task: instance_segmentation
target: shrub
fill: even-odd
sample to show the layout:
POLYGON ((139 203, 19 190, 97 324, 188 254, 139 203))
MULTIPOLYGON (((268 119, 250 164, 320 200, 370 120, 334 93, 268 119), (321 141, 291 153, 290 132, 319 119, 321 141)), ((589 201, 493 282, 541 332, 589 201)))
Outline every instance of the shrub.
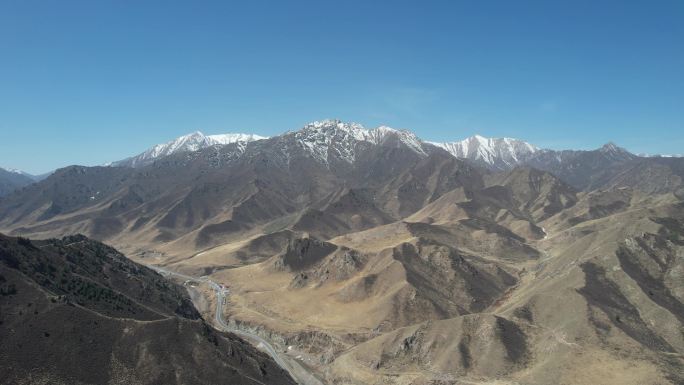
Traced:
POLYGON ((17 240, 18 244, 25 247, 33 249, 35 249, 35 248, 30 239, 22 237, 18 237, 17 240))

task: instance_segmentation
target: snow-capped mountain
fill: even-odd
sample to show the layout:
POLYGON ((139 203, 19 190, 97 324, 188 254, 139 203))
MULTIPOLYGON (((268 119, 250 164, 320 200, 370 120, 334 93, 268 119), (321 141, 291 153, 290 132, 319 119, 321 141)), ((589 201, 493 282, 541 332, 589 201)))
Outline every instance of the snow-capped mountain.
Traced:
POLYGON ((306 125, 300 130, 284 134, 283 137, 293 139, 297 145, 309 153, 316 159, 324 163, 328 163, 334 158, 350 163, 355 161, 357 153, 357 145, 362 142, 372 145, 390 145, 394 146, 403 145, 421 155, 426 155, 424 143, 410 131, 400 130, 385 126, 381 126, 373 129, 366 129, 361 124, 343 122, 339 120, 323 120, 313 122, 306 125))
POLYGON ((234 133, 213 135, 206 135, 198 131, 179 137, 166 143, 156 145, 140 154, 120 161, 109 164, 115 166, 140 167, 151 163, 155 160, 175 153, 195 151, 205 148, 217 145, 224 145, 232 143, 237 143, 242 145, 257 140, 266 139, 266 137, 253 134, 234 133))
POLYGON ((597 150, 607 159, 613 161, 627 161, 636 158, 636 156, 625 149, 616 145, 612 141, 604 145, 597 150))
MULTIPOLYGON (((243 157, 246 151, 253 155, 265 151, 272 152, 281 163, 289 164, 293 157, 302 156, 313 158, 327 167, 333 164, 340 165, 350 165, 355 163, 360 153, 376 146, 409 149, 419 157, 425 157, 439 148, 458 158, 466 160, 472 164, 497 171, 509 170, 518 166, 531 166, 543 169, 553 169, 557 163, 567 163, 566 159, 582 155, 583 151, 560 151, 541 149, 527 142, 512 138, 488 138, 477 135, 455 142, 436 142, 424 141, 411 132, 384 126, 369 129, 359 124, 332 119, 310 122, 299 129, 270 138, 252 134, 236 134, 206 135, 198 131, 155 146, 140 154, 111 164, 115 166, 140 167, 147 165, 160 158, 182 152, 191 152, 214 146, 219 147, 231 144, 237 144, 226 159, 238 159, 243 157), (248 143, 269 139, 264 142, 248 151, 248 143)), ((636 156, 612 143, 608 143, 595 151, 599 159, 612 162, 629 161, 636 156)))
POLYGON ((33 179, 35 179, 35 176, 31 174, 25 172, 21 170, 12 168, 4 168, 0 167, 0 170, 3 170, 7 172, 20 175, 33 179))
POLYGON ((444 149, 456 157, 470 160, 472 162, 489 168, 500 169, 509 169, 522 162, 540 150, 537 147, 521 140, 510 138, 486 138, 479 135, 478 134, 461 141, 441 143, 433 142, 428 143, 444 149))
POLYGON ((36 181, 36 177, 32 175, 16 169, 8 169, 0 168, 0 197, 8 194, 15 190, 28 185, 36 181))
POLYGON ((640 154, 638 155, 644 157, 663 158, 680 158, 684 157, 684 154, 656 154, 652 155, 644 154, 640 154))
POLYGON ((254 134, 233 133, 223 134, 209 135, 205 137, 214 145, 218 144, 223 145, 233 143, 246 143, 257 140, 266 139, 267 137, 262 136, 254 134))
MULTIPOLYGON (((509 169, 523 162, 538 151, 538 148, 524 141, 508 138, 487 138, 477 135, 461 141, 442 143, 424 141, 408 130, 400 130, 385 126, 368 129, 360 124, 333 119, 327 119, 306 124, 299 130, 287 132, 272 139, 302 149, 312 157, 325 164, 338 160, 351 164, 356 160, 357 153, 363 144, 373 146, 383 145, 396 147, 401 146, 407 147, 421 157, 426 156, 436 146, 445 150, 456 157, 465 159, 483 167, 500 170, 509 169)), ((151 163, 155 160, 175 153, 197 151, 208 147, 238 143, 238 157, 248 143, 268 138, 252 134, 237 134, 205 135, 198 131, 180 137, 166 143, 156 145, 141 154, 110 164, 116 166, 141 167, 151 163)), ((284 151, 285 162, 291 156, 284 151)))

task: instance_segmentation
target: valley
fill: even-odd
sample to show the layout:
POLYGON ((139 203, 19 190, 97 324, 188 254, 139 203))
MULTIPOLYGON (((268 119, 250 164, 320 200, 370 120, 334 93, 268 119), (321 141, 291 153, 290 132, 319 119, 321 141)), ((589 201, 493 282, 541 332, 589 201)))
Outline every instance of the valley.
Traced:
POLYGON ((9 1, 0 4, 0 385, 684 385, 684 21, 684 1, 362 1, 9 1))
POLYGON ((70 166, 0 199, 0 233, 37 239, 59 238, 79 233, 115 247, 130 258, 186 285, 200 314, 217 328, 238 335, 265 351, 300 384, 677 384, 684 381, 684 163, 681 158, 638 157, 611 143, 593 151, 556 151, 542 149, 518 140, 474 137, 462 142, 436 144, 422 140, 411 132, 383 127, 367 129, 355 124, 328 119, 277 136, 215 143, 203 136, 184 137, 117 164, 95 167, 70 166))

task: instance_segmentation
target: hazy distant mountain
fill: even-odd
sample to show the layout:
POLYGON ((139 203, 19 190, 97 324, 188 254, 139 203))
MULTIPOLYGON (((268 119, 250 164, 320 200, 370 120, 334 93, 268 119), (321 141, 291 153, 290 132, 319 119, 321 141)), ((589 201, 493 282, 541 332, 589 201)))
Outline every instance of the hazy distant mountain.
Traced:
POLYGON ((0 197, 7 195, 15 190, 28 185, 35 182, 35 177, 31 175, 21 171, 12 169, 13 170, 7 170, 0 167, 0 197))
MULTIPOLYGON (((386 126, 368 129, 357 123, 348 123, 337 120, 323 120, 310 123, 299 130, 282 134, 283 138, 294 134, 294 140, 314 157, 324 162, 328 162, 328 157, 335 158, 350 163, 354 161, 356 143, 361 142, 376 145, 395 140, 412 149, 418 154, 427 154, 431 145, 442 148, 458 158, 467 159, 480 166, 495 169, 509 169, 521 163, 531 155, 540 150, 536 147, 521 140, 506 138, 487 138, 477 135, 459 142, 440 143, 423 141, 410 131, 394 129, 386 126)), ((208 147, 239 143, 238 150, 244 149, 246 143, 267 138, 258 135, 248 134, 205 135, 198 131, 175 139, 167 143, 159 144, 140 154, 111 164, 117 166, 140 167, 151 163, 156 160, 176 153, 196 151, 208 147)))
MULTIPOLYGON (((610 184, 617 175, 624 172, 636 163, 649 164, 667 164, 666 159, 676 159, 671 163, 676 164, 679 158, 675 157, 640 157, 612 143, 608 143, 597 150, 559 150, 541 149, 526 142, 509 138, 485 138, 477 135, 459 142, 443 143, 430 143, 446 150, 453 155, 466 160, 476 165, 495 171, 511 170, 516 167, 530 167, 550 172, 579 190, 589 190, 599 188, 610 184)), ((623 177, 622 181, 626 184, 627 180, 623 177)))
POLYGON ((380 225, 409 216, 454 188, 461 186, 472 192, 482 188, 487 170, 472 167, 467 163, 505 171, 524 166, 546 171, 578 190, 588 190, 613 186, 651 188, 654 184, 660 192, 679 191, 681 184, 679 158, 640 158, 612 144, 593 151, 564 151, 542 150, 515 139, 487 139, 477 136, 458 143, 436 145, 422 141, 411 132, 384 127, 371 129, 337 120, 311 122, 297 131, 258 140, 254 136, 230 135, 221 137, 225 144, 218 145, 218 140, 196 133, 155 148, 126 162, 137 167, 66 167, 20 194, 13 194, 0 203, 0 228, 11 230, 21 226, 26 234, 56 236, 72 228, 103 240, 136 235, 141 242, 166 242, 183 239, 183 247, 210 247, 248 230, 256 231, 263 226, 277 225, 281 229, 304 231, 329 237, 380 225), (651 172, 657 168, 659 177, 632 179, 626 175, 651 172), (82 210, 84 215, 71 215, 82 210))
MULTIPOLYGON (((410 149, 418 156, 425 156, 439 148, 458 158, 466 160, 474 165, 495 171, 510 170, 519 166, 530 166, 557 173, 564 173, 563 177, 576 187, 583 189, 587 187, 586 181, 580 181, 581 177, 574 177, 568 174, 573 172, 587 174, 574 165, 577 161, 587 168, 589 163, 602 167, 641 158, 611 143, 596 151, 556 150, 543 149, 522 140, 511 138, 487 138, 476 135, 460 141, 439 143, 422 140, 410 131, 394 129, 386 126, 368 129, 357 123, 348 123, 337 120, 324 120, 310 123, 296 131, 290 131, 275 137, 279 143, 288 143, 294 145, 322 163, 335 166, 340 162, 350 164, 356 160, 358 150, 370 146, 395 146, 400 144, 410 149)), ((248 143, 268 138, 252 134, 239 134, 205 135, 198 131, 178 138, 166 143, 157 145, 138 155, 109 164, 113 166, 141 167, 173 154, 188 153, 211 147, 219 148, 231 144, 237 144, 231 148, 231 158, 238 158, 246 151, 248 143)), ((281 153, 286 162, 289 157, 284 148, 271 151, 281 153)), ((673 156, 655 156, 654 158, 667 158, 673 156)))
POLYGON ((209 147, 195 151, 174 153, 157 159, 154 163, 136 168, 118 167, 70 167, 59 170, 21 195, 13 195, 0 202, 0 228, 14 228, 21 223, 32 228, 39 220, 42 235, 62 233, 68 228, 77 229, 101 240, 137 233, 153 242, 166 242, 186 237, 184 245, 209 247, 249 229, 255 230, 274 221, 287 228, 316 229, 315 212, 334 213, 335 223, 326 224, 325 235, 338 234, 397 219, 411 213, 450 189, 464 185, 475 188, 483 185, 481 175, 470 166, 434 146, 421 142, 411 133, 385 127, 370 130, 337 121, 311 123, 301 129, 268 139, 209 147), (353 211, 358 203, 366 207, 353 216, 340 207, 347 205, 353 211), (65 222, 58 218, 84 209, 84 215, 71 216, 65 222))
POLYGON ((265 139, 265 137, 253 134, 243 134, 239 133, 233 134, 205 135, 201 131, 197 131, 190 134, 185 135, 163 144, 159 144, 138 155, 111 163, 114 166, 140 167, 148 164, 159 158, 177 153, 195 151, 212 146, 219 145, 224 145, 233 143, 237 143, 242 146, 246 143, 257 140, 265 139))
POLYGON ((631 162, 638 161, 650 162, 651 158, 641 158, 612 143, 609 143, 596 150, 565 150, 561 151, 547 150, 540 150, 522 163, 541 170, 549 171, 574 187, 582 190, 599 188, 604 185, 624 167, 631 162))

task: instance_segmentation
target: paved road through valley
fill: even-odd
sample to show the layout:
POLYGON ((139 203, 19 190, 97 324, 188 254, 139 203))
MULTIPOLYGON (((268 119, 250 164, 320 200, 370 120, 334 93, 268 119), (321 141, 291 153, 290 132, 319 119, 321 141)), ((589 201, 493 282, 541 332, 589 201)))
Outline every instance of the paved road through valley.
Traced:
POLYGON ((263 348, 274 360, 279 366, 289 372, 292 378, 300 385, 324 385, 321 381, 298 363, 291 359, 283 359, 270 343, 258 335, 253 333, 237 329, 225 322, 222 315, 223 311, 222 307, 227 294, 230 293, 228 289, 204 276, 198 278, 175 272, 158 266, 149 265, 147 266, 165 276, 173 275, 182 279, 208 283, 216 293, 217 298, 216 315, 215 315, 217 324, 225 331, 235 334, 263 348))

